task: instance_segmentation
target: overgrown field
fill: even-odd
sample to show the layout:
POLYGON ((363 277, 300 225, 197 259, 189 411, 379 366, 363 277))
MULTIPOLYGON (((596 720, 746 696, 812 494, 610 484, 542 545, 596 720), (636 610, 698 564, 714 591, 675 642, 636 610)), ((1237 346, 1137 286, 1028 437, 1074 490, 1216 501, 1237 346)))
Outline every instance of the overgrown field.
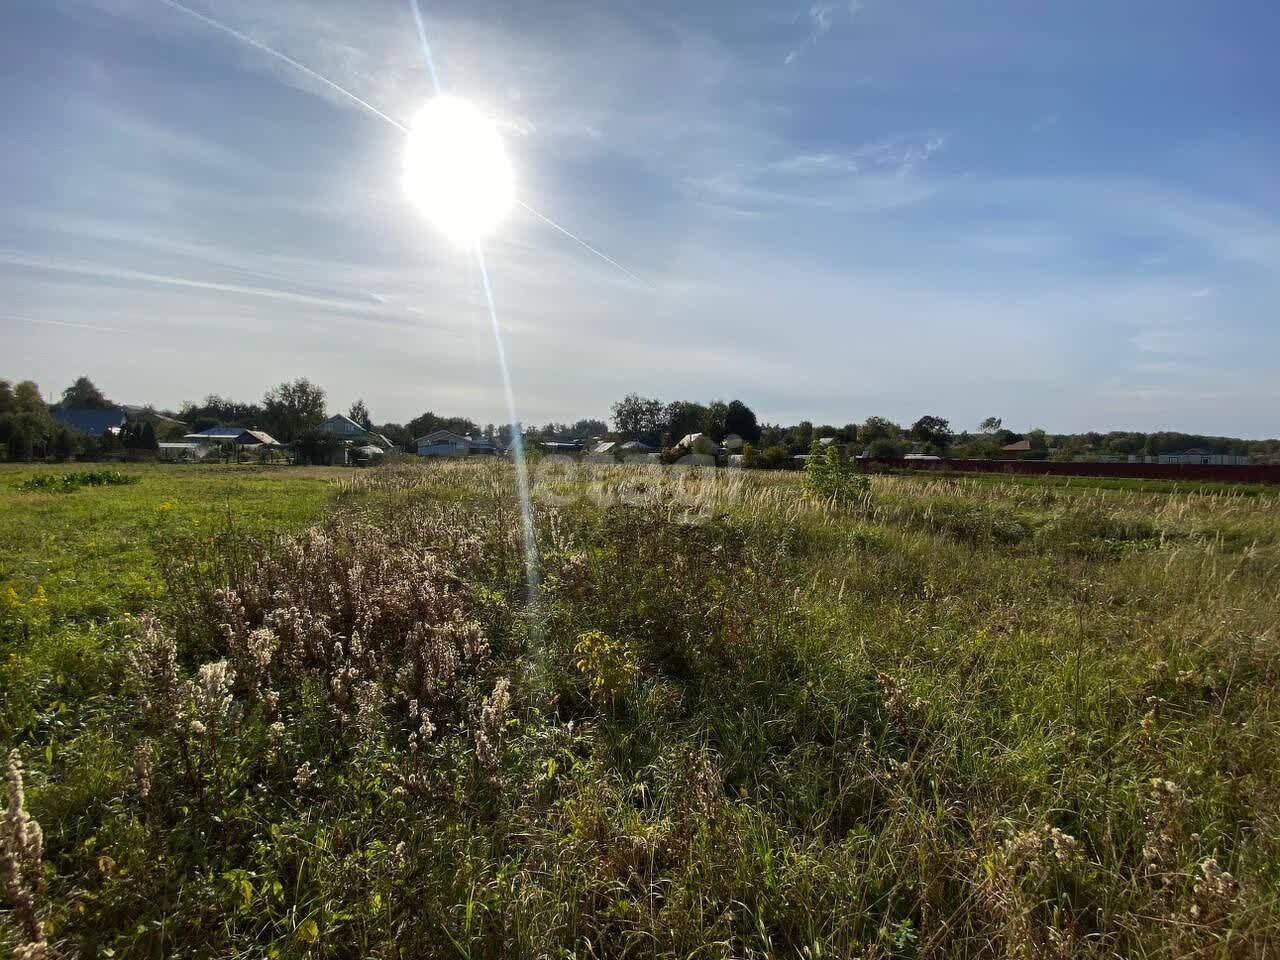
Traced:
POLYGON ((632 468, 534 469, 537 600, 531 604, 520 514, 509 467, 469 463, 366 471, 143 469, 140 483, 52 493, 18 491, 24 473, 0 472, 0 592, 13 588, 0 620, 0 738, 18 748, 33 828, 8 808, 10 910, 0 923, 0 948, 73 957, 689 957, 1263 957, 1280 950, 1280 659, 1280 520, 1276 498, 876 476, 867 495, 841 505, 806 498, 800 475, 632 468))

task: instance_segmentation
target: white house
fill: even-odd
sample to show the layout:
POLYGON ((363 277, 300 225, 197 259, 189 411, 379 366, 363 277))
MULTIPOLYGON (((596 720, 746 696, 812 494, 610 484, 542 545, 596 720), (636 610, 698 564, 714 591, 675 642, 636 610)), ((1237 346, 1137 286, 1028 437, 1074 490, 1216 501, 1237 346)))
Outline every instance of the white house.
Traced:
POLYGON ((689 434, 682 438, 676 446, 691 453, 715 456, 718 451, 718 446, 703 432, 689 434))

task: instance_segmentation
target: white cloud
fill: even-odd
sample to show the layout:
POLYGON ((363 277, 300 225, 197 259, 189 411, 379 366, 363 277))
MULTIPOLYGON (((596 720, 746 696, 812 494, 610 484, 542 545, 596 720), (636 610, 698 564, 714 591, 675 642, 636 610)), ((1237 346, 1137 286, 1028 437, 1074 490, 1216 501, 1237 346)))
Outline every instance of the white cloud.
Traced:
MULTIPOLYGON (((835 23, 835 3, 823 1, 810 6, 807 14, 810 30, 803 43, 791 50, 784 58, 784 65, 790 65, 808 50, 815 46, 832 28, 835 23)), ((861 0, 849 0, 846 10, 850 20, 864 8, 861 0)))

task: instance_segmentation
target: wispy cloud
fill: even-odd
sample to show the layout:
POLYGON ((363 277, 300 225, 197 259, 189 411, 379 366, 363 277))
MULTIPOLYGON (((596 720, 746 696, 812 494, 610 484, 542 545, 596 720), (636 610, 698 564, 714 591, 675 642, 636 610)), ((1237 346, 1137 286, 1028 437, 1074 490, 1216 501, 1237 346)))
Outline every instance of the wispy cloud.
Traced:
POLYGON ((66 321, 47 318, 41 318, 8 314, 0 314, 0 321, 62 327, 112 333, 131 334, 137 331, 123 328, 94 324, 66 321))
POLYGON ((393 312, 380 305, 361 299, 350 299, 331 296, 320 296, 265 286, 227 283, 127 269, 104 264, 84 261, 72 261, 11 251, 0 251, 0 265, 71 274, 101 280, 172 286, 212 293, 268 299, 298 305, 324 308, 335 312, 387 316, 392 316, 393 312))
MULTIPOLYGON (((792 49, 784 58, 784 65, 791 65, 808 50, 817 45, 835 24, 837 4, 823 1, 812 4, 808 10, 807 15, 809 31, 804 41, 798 46, 792 49)), ((845 8, 849 19, 855 17, 861 10, 863 5, 861 0, 850 0, 845 8)), ((798 14, 797 20, 806 19, 798 14)))
POLYGON ((800 176, 834 176, 886 170, 905 175, 914 171, 946 146, 946 136, 935 135, 913 140, 903 137, 889 138, 864 144, 847 151, 837 152, 802 153, 792 155, 768 164, 766 168, 769 173, 800 176))

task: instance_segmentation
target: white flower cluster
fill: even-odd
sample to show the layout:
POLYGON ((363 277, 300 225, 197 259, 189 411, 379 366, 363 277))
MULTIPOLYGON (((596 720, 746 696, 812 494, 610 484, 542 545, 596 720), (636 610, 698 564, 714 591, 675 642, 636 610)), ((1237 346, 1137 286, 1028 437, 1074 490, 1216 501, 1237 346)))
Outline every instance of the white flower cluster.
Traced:
POLYGON ((18 749, 9 752, 6 769, 7 805, 0 822, 0 876, 24 941, 18 944, 15 956, 28 960, 40 960, 53 956, 43 934, 43 926, 38 915, 37 889, 43 868, 43 834, 39 824, 24 809, 25 800, 21 761, 18 749))

